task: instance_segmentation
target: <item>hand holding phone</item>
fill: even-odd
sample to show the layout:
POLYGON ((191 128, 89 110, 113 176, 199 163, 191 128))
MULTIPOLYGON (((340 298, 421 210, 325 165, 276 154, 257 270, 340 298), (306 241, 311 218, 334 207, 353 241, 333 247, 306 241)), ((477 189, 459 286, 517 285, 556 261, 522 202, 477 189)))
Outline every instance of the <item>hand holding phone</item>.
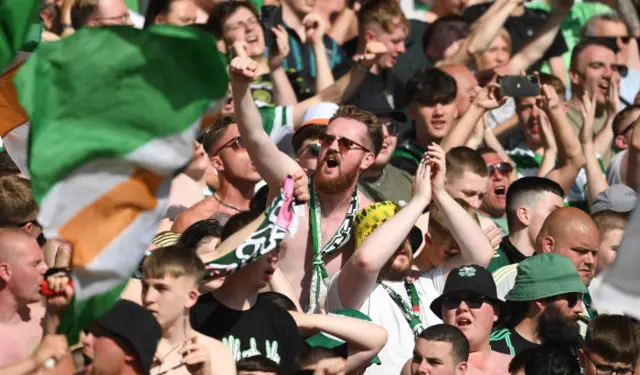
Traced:
POLYGON ((503 96, 516 97, 532 97, 540 95, 540 86, 538 77, 534 75, 529 75, 527 76, 505 76, 500 78, 500 91, 503 96))

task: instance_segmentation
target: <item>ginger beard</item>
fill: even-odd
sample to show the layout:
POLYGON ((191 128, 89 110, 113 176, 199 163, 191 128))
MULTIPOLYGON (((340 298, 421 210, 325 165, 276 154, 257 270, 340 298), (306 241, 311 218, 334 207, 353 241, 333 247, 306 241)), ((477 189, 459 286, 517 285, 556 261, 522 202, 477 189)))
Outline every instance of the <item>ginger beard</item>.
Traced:
POLYGON ((326 194, 334 194, 343 192, 354 185, 359 175, 359 167, 343 171, 340 167, 343 161, 338 151, 332 150, 328 150, 322 162, 317 165, 315 176, 315 182, 317 190, 326 194), (331 170, 336 170, 338 175, 332 176, 325 173, 325 168, 331 170))

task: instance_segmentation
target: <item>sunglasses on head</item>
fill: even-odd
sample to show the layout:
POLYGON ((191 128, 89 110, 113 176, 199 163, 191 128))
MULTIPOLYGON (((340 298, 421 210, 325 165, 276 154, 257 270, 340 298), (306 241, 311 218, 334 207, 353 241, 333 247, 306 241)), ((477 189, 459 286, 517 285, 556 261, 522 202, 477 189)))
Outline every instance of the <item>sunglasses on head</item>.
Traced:
POLYGON ((449 310, 458 308, 460 304, 464 301, 467 306, 472 309, 477 309, 481 307, 484 302, 489 302, 490 300, 483 296, 476 294, 470 293, 472 294, 454 294, 444 297, 443 302, 444 307, 449 310))
POLYGON ((492 175, 495 173, 506 174, 510 173, 513 169, 513 167, 510 163, 504 162, 501 163, 493 164, 488 165, 489 174, 492 175))
POLYGON ((242 149, 246 148, 240 136, 233 138, 218 148, 214 153, 214 155, 216 155, 222 150, 226 148, 230 147, 235 150, 242 149))
POLYGON ((396 136, 398 131, 398 126, 396 122, 394 121, 390 121, 382 123, 386 128, 388 132, 389 136, 396 136))
POLYGON ((360 149, 366 152, 371 152, 368 148, 356 142, 345 137, 339 137, 339 138, 334 135, 328 134, 324 134, 319 137, 320 143, 322 147, 329 147, 337 140, 340 153, 344 154, 348 152, 353 149, 360 149))

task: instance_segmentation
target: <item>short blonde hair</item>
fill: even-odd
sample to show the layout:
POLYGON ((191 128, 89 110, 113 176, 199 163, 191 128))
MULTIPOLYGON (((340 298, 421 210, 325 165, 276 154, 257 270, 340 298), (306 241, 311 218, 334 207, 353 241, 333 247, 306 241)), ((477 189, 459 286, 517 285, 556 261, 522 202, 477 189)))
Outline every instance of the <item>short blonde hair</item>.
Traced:
POLYGON ((169 275, 176 278, 184 276, 191 277, 198 283, 204 278, 204 266, 201 260, 193 251, 181 246, 174 245, 156 249, 143 261, 142 272, 145 278, 159 279, 169 275))
POLYGON ((378 24, 386 33, 392 33, 398 26, 405 27, 408 31, 410 27, 410 23, 396 0, 377 0, 375 1, 369 1, 364 5, 363 5, 358 14, 359 32, 362 36, 365 29, 373 24, 378 24))
POLYGON ((16 176, 4 176, 0 178, 0 226, 5 227, 16 226, 35 219, 37 215, 38 208, 33 196, 31 188, 31 182, 27 179, 16 176))
MULTIPOLYGON (((429 211, 429 216, 428 231, 431 235, 435 235, 444 238, 452 237, 449 225, 440 208, 437 205, 433 204, 429 211)), ((481 224, 477 215, 477 211, 468 203, 460 198, 456 198, 455 201, 459 204, 468 212, 478 225, 481 224)))

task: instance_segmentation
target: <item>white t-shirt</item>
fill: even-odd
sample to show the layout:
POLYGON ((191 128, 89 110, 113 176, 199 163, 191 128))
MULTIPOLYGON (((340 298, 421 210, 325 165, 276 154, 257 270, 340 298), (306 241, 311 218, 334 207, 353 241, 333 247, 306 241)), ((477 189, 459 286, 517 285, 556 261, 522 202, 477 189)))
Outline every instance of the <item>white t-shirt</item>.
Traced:
MULTIPOLYGON (((380 375, 399 374, 403 366, 412 355, 415 343, 414 334, 402 311, 384 289, 378 281, 373 288, 372 292, 359 309, 363 313, 369 316, 373 322, 385 328, 389 334, 387 343, 378 355, 383 364, 370 366, 366 371, 366 375, 380 375)), ((423 274, 415 283, 421 304, 420 316, 425 328, 443 322, 430 310, 430 305, 435 298, 442 294, 445 282, 444 268, 441 266, 423 274)), ((325 307, 327 312, 343 308, 338 292, 337 283, 339 272, 332 277, 325 302, 325 307)), ((407 301, 409 300, 403 280, 394 282, 386 282, 384 283, 407 301)))
POLYGON ((611 159, 608 168, 607 166, 606 175, 607 181, 609 185, 622 184, 621 175, 621 162, 624 155, 626 154, 627 150, 624 150, 614 155, 611 159))

